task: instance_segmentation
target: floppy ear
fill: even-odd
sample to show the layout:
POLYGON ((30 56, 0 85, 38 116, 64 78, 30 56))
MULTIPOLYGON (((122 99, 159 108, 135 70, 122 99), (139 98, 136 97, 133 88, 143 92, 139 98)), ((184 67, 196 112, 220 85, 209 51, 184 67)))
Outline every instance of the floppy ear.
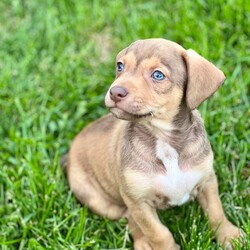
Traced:
POLYGON ((187 105, 190 109, 194 109, 200 105, 204 101, 216 91, 225 80, 226 78, 221 70, 220 70, 214 65, 198 54, 194 50, 188 49, 184 54, 184 58, 186 62, 187 68, 187 77, 186 100, 187 105))

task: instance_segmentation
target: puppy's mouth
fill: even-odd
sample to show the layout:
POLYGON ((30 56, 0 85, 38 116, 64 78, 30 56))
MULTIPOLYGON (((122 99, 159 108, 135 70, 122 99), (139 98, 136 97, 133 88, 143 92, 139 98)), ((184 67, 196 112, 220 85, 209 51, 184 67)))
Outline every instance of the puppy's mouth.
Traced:
POLYGON ((120 109, 116 107, 112 107, 114 108, 110 108, 110 111, 116 118, 124 120, 135 121, 145 119, 152 118, 153 116, 153 112, 151 111, 147 113, 139 114, 130 113, 126 111, 120 109))

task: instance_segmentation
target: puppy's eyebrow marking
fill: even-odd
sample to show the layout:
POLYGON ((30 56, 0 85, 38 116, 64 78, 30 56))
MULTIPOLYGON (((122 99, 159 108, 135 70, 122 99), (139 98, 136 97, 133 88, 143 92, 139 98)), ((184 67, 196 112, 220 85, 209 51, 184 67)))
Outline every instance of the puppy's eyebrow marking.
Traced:
POLYGON ((149 47, 146 51, 143 46, 138 46, 138 44, 135 45, 133 42, 126 50, 124 55, 126 55, 130 53, 134 53, 133 54, 136 60, 136 64, 135 67, 137 68, 141 63, 143 61, 146 59, 149 59, 155 56, 157 57, 158 56, 151 52, 155 49, 154 46, 151 46, 152 48, 149 47))
POLYGON ((131 45, 126 49, 125 54, 126 55, 127 55, 131 46, 131 45))
POLYGON ((161 64, 162 64, 166 67, 167 67, 169 71, 171 71, 171 67, 167 59, 163 58, 160 58, 160 60, 161 64))
MULTIPOLYGON (((130 44, 130 46, 128 46, 125 52, 125 55, 128 54, 128 53, 131 48, 135 43, 131 43, 133 44, 130 44)), ((136 48, 137 48, 137 47, 136 46, 136 48)))

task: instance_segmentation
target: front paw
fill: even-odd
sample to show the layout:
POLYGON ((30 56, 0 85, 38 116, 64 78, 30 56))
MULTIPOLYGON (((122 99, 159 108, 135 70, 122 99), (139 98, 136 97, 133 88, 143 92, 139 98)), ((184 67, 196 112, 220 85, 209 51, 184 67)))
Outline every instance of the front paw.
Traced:
POLYGON ((180 246, 175 243, 175 244, 169 247, 168 250, 181 250, 180 246))
POLYGON ((170 248, 176 250, 181 250, 180 246, 176 244, 172 247, 174 248, 170 248))
POLYGON ((181 249, 179 245, 174 242, 175 243, 170 243, 170 242, 167 244, 163 244, 153 245, 153 250, 179 250, 181 249))
POLYGON ((220 227, 216 233, 216 238, 220 245, 222 245, 225 250, 233 250, 233 243, 232 245, 233 240, 237 240, 241 241, 244 238, 245 234, 242 230, 238 228, 229 222, 220 227))
POLYGON ((180 246, 178 245, 174 242, 171 243, 166 245, 153 245, 153 249, 148 242, 145 237, 143 237, 138 239, 134 242, 134 250, 180 250, 180 246))
POLYGON ((152 249, 145 237, 142 237, 138 239, 134 242, 134 250, 152 250, 152 249))

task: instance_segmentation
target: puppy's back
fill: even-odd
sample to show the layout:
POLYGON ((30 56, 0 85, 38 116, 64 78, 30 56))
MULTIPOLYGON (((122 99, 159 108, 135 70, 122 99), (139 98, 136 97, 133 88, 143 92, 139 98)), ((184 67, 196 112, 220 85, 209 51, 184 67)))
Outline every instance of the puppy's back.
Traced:
POLYGON ((117 175, 118 175, 121 151, 121 143, 119 143, 122 139, 126 125, 127 126, 127 121, 116 119, 113 115, 109 114, 95 121, 82 130, 73 141, 72 145, 67 157, 67 173, 69 181, 73 181, 73 177, 74 173, 81 172, 93 179, 93 182, 100 183, 103 189, 110 193, 112 197, 118 200, 120 199, 117 187, 117 175))

